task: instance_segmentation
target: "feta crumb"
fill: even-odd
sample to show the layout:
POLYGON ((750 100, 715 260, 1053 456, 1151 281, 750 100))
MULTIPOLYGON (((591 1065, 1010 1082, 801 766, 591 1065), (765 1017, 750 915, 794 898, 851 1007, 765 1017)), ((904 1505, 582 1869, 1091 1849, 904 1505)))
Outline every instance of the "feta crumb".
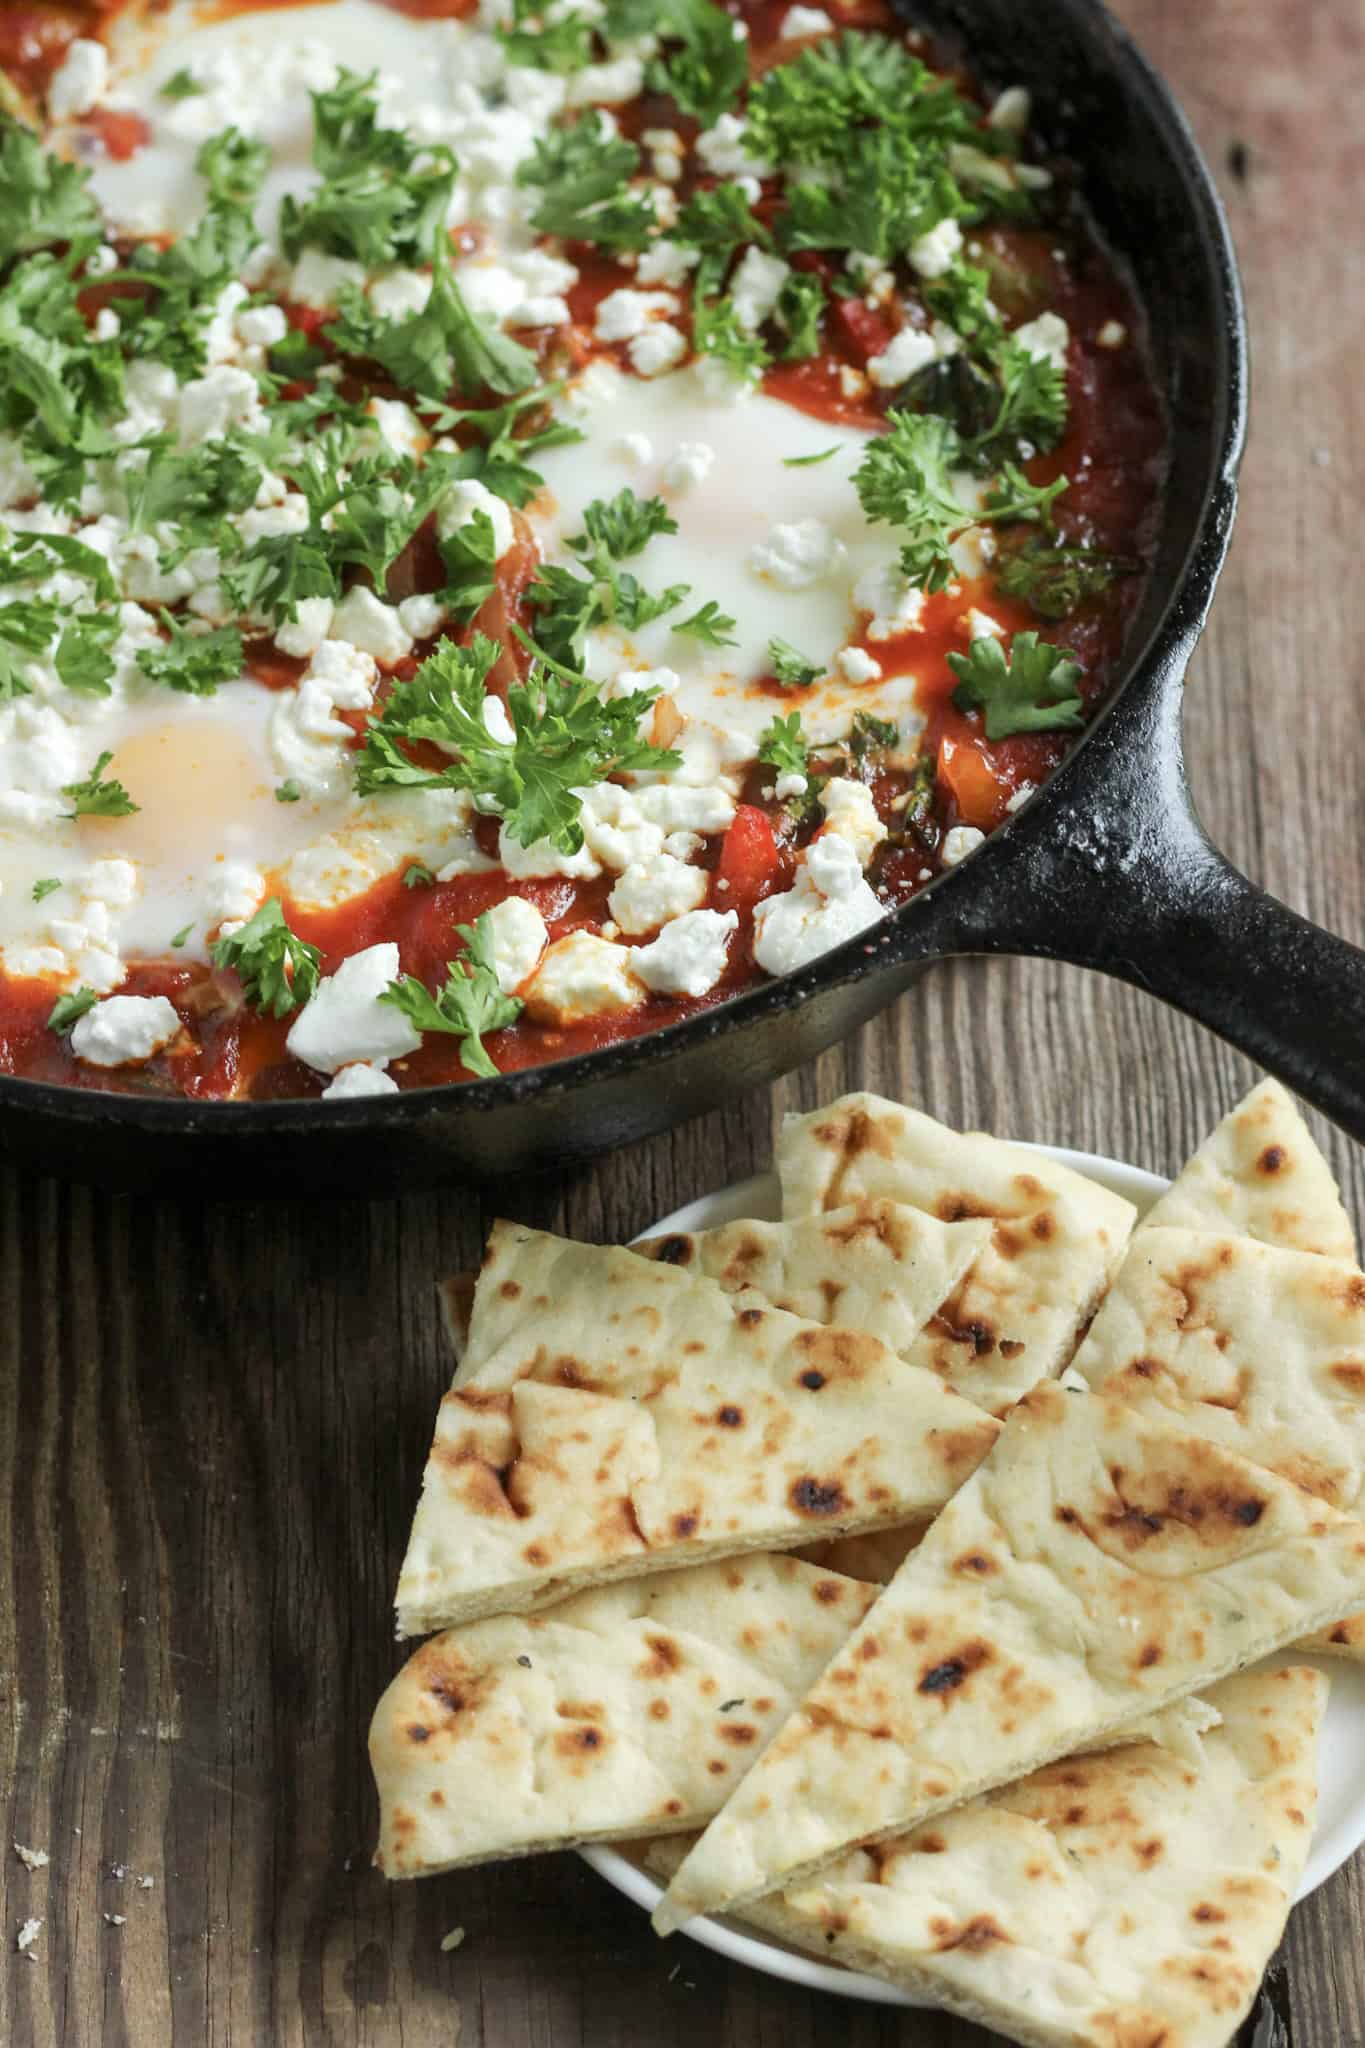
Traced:
POLYGON ((402 627, 415 641, 431 637, 437 632, 447 616, 446 608, 437 596, 418 593, 402 601, 397 608, 402 627))
POLYGON ((379 1067, 364 1061, 357 1061, 341 1068, 322 1092, 322 1099, 356 1099, 400 1092, 397 1082, 379 1067))
POLYGON ((245 344, 269 348, 278 345, 288 332, 288 321, 283 311, 278 305, 244 309, 236 315, 235 324, 237 334, 245 344))
POLYGON ((112 996, 98 1003, 78 1019, 70 1035, 71 1052, 93 1066, 112 1067, 144 1061, 178 1037, 182 1024, 178 1014, 166 997, 112 996))
POLYGON ((638 1007, 645 1000, 646 990, 633 971, 633 950, 579 929, 558 940, 548 948, 537 971, 524 991, 527 1012, 534 1020, 561 1028, 597 1015, 610 1014, 638 1007))
POLYGON ((430 274, 398 267, 379 276, 369 283, 367 295, 374 310, 386 319, 399 320, 415 316, 425 310, 432 290, 432 279, 430 274))
POLYGON ((620 287, 605 296, 597 307, 593 331, 600 341, 609 344, 627 341, 643 333, 655 314, 664 315, 677 312, 677 300, 673 293, 663 291, 641 292, 628 287, 620 287))
POLYGON ((729 286, 736 324, 745 332, 753 333, 771 316, 790 271, 790 266, 784 261, 756 247, 749 247, 737 268, 729 286))
POLYGON ((653 461, 653 446, 647 435, 640 433, 628 433, 613 444, 613 452, 624 461, 636 467, 644 467, 653 461))
POLYGON ((709 881, 705 871, 661 852, 626 868, 612 889, 609 899, 610 913, 622 931, 635 936, 656 930, 666 922, 698 907, 705 899, 709 881))
POLYGON ((841 395, 851 401, 867 393, 869 382, 867 375, 851 364, 841 364, 839 368, 839 378, 841 395))
POLYGON ((109 77, 108 53, 101 42, 78 37, 71 42, 61 65, 54 75, 48 89, 46 109, 53 123, 73 119, 90 111, 102 100, 107 90, 109 77))
POLYGON ((490 491, 475 478, 454 482, 442 496, 437 508, 437 528, 441 539, 449 539, 456 530, 470 522, 479 511, 485 513, 492 524, 496 558, 501 559, 515 543, 515 530, 510 509, 505 501, 490 491))
POLYGON ((975 606, 969 608, 965 616, 965 626, 968 638, 972 641, 983 638, 1003 639, 1006 629, 991 616, 975 606))
POLYGON ((351 285, 360 290, 366 282, 366 271, 360 263, 329 255, 310 245, 303 250, 291 273, 287 293, 291 300, 317 310, 326 310, 337 306, 344 286, 351 285))
POLYGON ((1031 97, 1028 89, 1021 86, 1013 86, 1003 90, 994 101, 988 115, 987 126, 1007 134, 1021 135, 1026 131, 1031 115, 1031 97))
POLYGON ((25 1868, 31 1872, 48 1867, 50 1861, 48 1851, 31 1848, 14 1841, 13 1846, 14 1852, 25 1868))
POLYGON ((1065 372, 1069 340, 1069 329, 1065 320, 1053 312, 1045 312, 1032 321, 1014 330, 1011 339, 1032 355, 1046 360, 1056 368, 1065 372))
POLYGON ((824 831, 837 834, 851 846, 857 857, 861 868, 866 868, 877 848, 888 835, 887 828, 877 813, 871 791, 865 784, 843 777, 833 777, 824 784, 819 795, 826 822, 824 831))
POLYGON ((460 1947, 465 1938, 465 1929, 461 1926, 457 1926, 449 1931, 441 1940, 440 1947, 442 1953, 449 1953, 460 1947))
POLYGON ((867 367, 872 382, 882 389, 895 388, 937 359, 940 352, 932 333, 906 326, 896 334, 883 352, 869 360, 867 367))
POLYGON ((864 649, 854 646, 841 649, 836 657, 836 666, 845 679, 856 684, 864 684, 880 679, 883 672, 880 664, 864 649))
POLYGON ((633 368, 641 377, 652 377, 675 367, 687 353, 687 339, 680 330, 668 323, 655 323, 628 343, 627 352, 633 368))
POLYGON ((106 306, 97 313, 93 329, 93 337, 98 342, 113 341, 121 331, 121 321, 116 311, 111 307, 106 306))
POLYGON ((321 981, 291 1027, 286 1042, 289 1053, 318 1071, 331 1074, 358 1061, 382 1066, 419 1048, 422 1037, 401 1010, 379 999, 400 974, 399 950, 394 942, 375 945, 344 959, 335 974, 321 981))
POLYGON ((573 879, 591 879, 601 872, 600 865, 587 841, 574 853, 561 852, 547 837, 525 845, 512 837, 505 825, 499 831, 498 861, 508 875, 515 879, 563 876, 573 879))
POLYGON ((785 801, 790 798, 804 794, 810 785, 806 774, 793 770, 785 770, 778 776, 774 789, 774 796, 779 801, 785 801))
POLYGON ((632 964, 639 979, 655 992, 700 997, 712 989, 725 971, 729 941, 739 924, 735 911, 693 910, 668 922, 654 941, 633 951, 632 964))
POLYGON ((514 894, 492 906, 487 915, 494 969, 501 989, 506 994, 514 994, 537 966, 548 940, 548 930, 544 919, 535 906, 514 894))
POLYGON ((681 491, 705 480, 715 462, 717 452, 709 443, 696 441, 685 441, 680 443, 665 468, 663 480, 667 487, 681 491))
POLYGON ((358 584, 350 589, 334 611, 329 638, 348 644, 390 667, 412 651, 413 639, 404 627, 397 607, 384 602, 368 587, 358 584))
POLYGON ((707 171, 719 178, 738 177, 746 174, 761 178, 772 174, 772 165, 750 156, 746 147, 744 122, 734 114, 726 113, 721 115, 714 125, 699 136, 696 145, 696 154, 707 171))
POLYGON ((854 848, 842 836, 824 831, 809 847, 792 890, 766 898, 755 907, 753 954, 758 965, 771 975, 785 974, 809 963, 882 918, 883 907, 865 880, 854 848))
POLYGON ((803 590, 823 581, 844 562, 847 553, 844 545, 823 521, 807 519, 793 524, 780 524, 774 527, 767 541, 755 545, 750 551, 748 564, 752 572, 786 590, 803 590))
POLYGON ((950 217, 941 221, 932 229, 919 237, 911 244, 908 254, 911 265, 920 277, 926 280, 935 280, 946 274, 963 247, 962 228, 956 219, 950 217))
POLYGON ((44 1923, 42 1918, 34 1917, 25 1920, 17 1931, 16 1940, 16 1949, 21 1953, 30 1949, 36 1940, 44 1923))
POLYGON ((958 864, 983 843, 986 835, 976 827, 958 825, 951 828, 945 837, 942 849, 942 862, 945 867, 952 867, 958 864))
POLYGON ((833 31, 834 24, 830 16, 822 9, 796 5, 789 9, 781 24, 780 35, 783 41, 824 34, 833 31))
POLYGON ((1112 350, 1120 348, 1126 343, 1128 337, 1126 325, 1115 319, 1109 319, 1102 324, 1096 336, 1097 345, 1112 350))
POLYGON ((640 254, 635 273, 640 284, 658 284, 675 290, 684 286, 689 272, 699 261, 699 252, 661 236, 640 254))
POLYGON ((1013 814, 1019 811, 1036 792, 1037 785, 1029 781, 1025 781, 1011 796, 1007 802, 1005 807, 1007 814, 1013 814))

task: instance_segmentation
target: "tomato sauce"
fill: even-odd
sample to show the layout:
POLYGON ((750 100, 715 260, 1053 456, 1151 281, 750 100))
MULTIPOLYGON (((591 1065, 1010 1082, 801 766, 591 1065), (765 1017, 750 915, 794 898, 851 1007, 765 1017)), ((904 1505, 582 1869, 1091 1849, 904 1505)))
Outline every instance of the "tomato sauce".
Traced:
MULTIPOLYGON (((930 597, 913 632, 865 645, 886 676, 914 674, 932 779, 896 755, 812 754, 813 770, 861 777, 890 831, 867 875, 888 908, 909 899, 941 870, 944 839, 956 824, 994 830, 1018 793, 1047 779, 1073 740, 1066 731, 987 740, 979 714, 958 708, 948 653, 963 651, 962 609, 974 602, 1009 633, 1032 630, 1071 649, 1086 670, 1079 690, 1092 707, 1111 684, 1156 535, 1164 457, 1163 414, 1142 346, 1102 347, 1098 336, 1117 325, 1140 339, 1143 319, 1123 278, 1076 208, 1048 227, 995 226, 975 231, 973 258, 990 268, 992 299, 1011 323, 1053 309, 1069 324, 1068 427, 1061 445, 1023 465, 1035 486, 1065 474, 1070 489, 1057 507, 1057 541, 1100 549, 1134 569, 1056 624, 1001 594, 989 574, 964 592, 930 597)), ((268 1099, 319 1095, 326 1083, 287 1053, 290 1018, 263 1017, 246 1006, 236 976, 198 963, 134 962, 119 993, 168 996, 186 1025, 178 1040, 139 1068, 96 1069, 72 1058, 67 1041, 46 1028, 55 990, 49 981, 0 980, 0 1071, 117 1092, 268 1099)), ((720 983, 699 1000, 649 994, 640 1006, 557 1030, 524 1016, 487 1039, 487 1051, 502 1072, 560 1059, 668 1025, 721 1002, 762 977, 750 957, 755 905, 792 885, 799 853, 822 823, 817 804, 776 801, 773 769, 752 766, 730 827, 706 843, 707 907, 737 912, 740 927, 720 983)), ((464 946, 459 930, 511 893, 535 905, 554 940, 578 930, 616 934, 607 903, 615 878, 515 880, 497 868, 444 882, 392 874, 335 909, 282 900, 292 930, 320 951, 322 974, 374 943, 397 942, 402 971, 437 989, 464 946)), ((829 285, 817 357, 766 371, 766 393, 818 420, 875 430, 897 399, 865 376, 903 322, 932 317, 902 277, 892 306, 833 291, 839 260, 804 251, 793 262, 829 285)), ((521 337, 558 373, 605 354, 631 375, 625 347, 605 349, 592 332, 602 298, 636 282, 632 269, 587 246, 568 248, 580 276, 569 294, 570 326, 521 337)), ((0 9, 0 65, 25 91, 40 92, 73 36, 114 10, 39 0, 0 9)), ((499 562, 495 592, 460 638, 482 630, 505 648, 489 684, 504 697, 530 661, 511 628, 530 623, 523 599, 539 558, 531 528, 516 514, 517 545, 499 562)), ((385 595, 392 601, 441 588, 446 576, 430 520, 392 566, 385 595)), ((777 38, 791 0, 730 0, 729 11, 748 25, 753 75, 794 49, 777 38)), ((430 1032, 420 1049, 389 1069, 404 1088, 464 1077, 456 1037, 430 1032)), ((652 92, 613 112, 622 132, 637 139, 651 126, 697 132, 667 96, 652 92)), ((281 654, 269 639, 247 640, 247 669, 268 690, 291 689, 307 664, 281 654)), ((142 144, 137 117, 96 111, 86 122, 110 156, 122 158, 142 144)), ((418 19, 465 18, 475 0, 384 0, 394 10, 418 19)), ((894 25, 882 0, 844 0, 840 23, 876 29, 894 25)), ((205 12, 216 18, 296 0, 216 0, 205 12)), ((349 397, 390 389, 351 364, 341 387, 349 397)), ((314 340, 329 316, 293 305, 291 323, 314 340)), ((809 694, 771 679, 775 709, 798 710, 809 694)), ((497 820, 478 820, 475 841, 496 859, 497 820)), ((430 648, 418 647, 379 688, 411 675, 430 648)), ((82 296, 89 318, 112 293, 96 283, 82 296)), ((714 182, 689 168, 677 197, 714 182)), ((770 180, 755 210, 769 212, 781 187, 770 180)), ((445 757, 425 745, 412 755, 437 770, 445 757)), ((367 714, 341 713, 362 744, 367 714)), ((472 246, 480 236, 476 222, 457 239, 472 246)), ((925 39, 925 59, 948 68, 925 39)))

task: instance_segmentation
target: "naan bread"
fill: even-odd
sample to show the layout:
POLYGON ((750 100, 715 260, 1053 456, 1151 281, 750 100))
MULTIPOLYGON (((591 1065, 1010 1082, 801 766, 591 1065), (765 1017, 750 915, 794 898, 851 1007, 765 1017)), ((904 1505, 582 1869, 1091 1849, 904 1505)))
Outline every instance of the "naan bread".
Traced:
POLYGON ((1107 1397, 1042 1382, 1016 1407, 991 1457, 957 1494, 690 1854, 655 1917, 665 1933, 698 1913, 731 1908, 799 1881, 854 1847, 885 1838, 1110 1734, 1116 1728, 1205 1686, 1358 1605, 1365 1594, 1365 1526, 1203 1438, 1107 1397))
POLYGON ((1141 1228, 1173 1227, 1250 1236, 1269 1244, 1356 1262, 1357 1254, 1353 1231, 1328 1164, 1312 1139, 1290 1096, 1276 1081, 1266 1079, 1223 1120, 1147 1214, 1141 1228))
POLYGON ((678 1233, 638 1243, 636 1251, 713 1279, 730 1293, 748 1292, 809 1320, 864 1330, 908 1361, 936 1373, 967 1398, 993 1413, 1005 1413, 1027 1386, 1020 1383, 1020 1348, 1009 1340, 964 1344, 956 1320, 959 1288, 992 1250, 992 1224, 987 1220, 945 1224, 922 1211, 895 1202, 878 1200, 783 1222, 739 1221, 702 1233, 678 1233))
MULTIPOLYGON (((1247 2012, 1281 1933, 1306 1861, 1317 1800, 1315 1745, 1329 1687, 1317 1671, 1292 1667, 1229 1678, 1211 1692, 1222 1719, 1189 1761, 1145 1743, 1058 1762, 871 1850, 859 1850, 801 1886, 753 1903, 743 1916, 791 1945, 881 1977, 1032 2048, 1223 2048, 1247 2012)), ((669 1840, 651 1845, 645 1865, 666 1880, 676 1870, 686 1844, 669 1840)))
POLYGON ((757 1751, 868 1608, 877 1590, 783 1556, 755 1555, 583 1593, 544 1616, 497 1616, 425 1642, 393 1680, 375 1710, 369 1748, 381 1806, 377 1866, 392 1878, 412 1877, 485 1860, 701 1825, 715 1811, 757 1751))
MULTIPOLYGON (((1088 1385, 1138 1406, 1156 1410, 1351 1514, 1365 1514, 1365 1273, 1315 1253, 1273 1248, 1248 1236, 1221 1236, 1175 1228, 1140 1230, 1072 1366, 1088 1385)), ((1365 1617, 1354 1616, 1307 1640, 1299 1647, 1356 1658, 1365 1655, 1365 1617)))
POLYGON ((1034 1383, 1061 1371, 1119 1262, 1137 1214, 1131 1204, 1056 1162, 980 1133, 957 1134, 916 1111, 871 1095, 854 1093, 811 1115, 786 1119, 777 1149, 785 1219, 877 1201, 901 1203, 948 1223, 987 1218, 993 1239, 916 1345, 914 1359, 994 1412, 1002 1412, 1034 1383))
POLYGON ((986 1455, 999 1429, 991 1418, 863 1333, 818 1326, 725 1294, 717 1285, 617 1248, 585 1246, 509 1224, 495 1225, 480 1277, 463 1361, 442 1406, 397 1595, 399 1635, 424 1633, 491 1613, 542 1607, 592 1584, 758 1549, 794 1549, 821 1536, 889 1526, 934 1513, 986 1455))

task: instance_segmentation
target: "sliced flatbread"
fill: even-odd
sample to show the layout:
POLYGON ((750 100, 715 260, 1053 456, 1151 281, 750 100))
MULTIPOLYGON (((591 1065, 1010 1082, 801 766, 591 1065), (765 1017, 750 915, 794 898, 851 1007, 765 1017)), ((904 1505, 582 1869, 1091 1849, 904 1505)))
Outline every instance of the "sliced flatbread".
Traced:
MULTIPOLYGON (((1031 2048, 1223 2048, 1246 2014, 1279 1939, 1308 1855, 1317 1795, 1316 1740, 1328 1690, 1324 1677, 1304 1666, 1226 1679, 1210 1695, 1222 1718, 1189 1761, 1146 1743, 1059 1761, 870 1851, 860 1849, 798 1888, 755 1902, 743 1916, 790 1944, 885 1979, 1031 2048)), ((652 1844, 645 1865, 666 1880, 686 1851, 677 1840, 652 1844)))
POLYGON ((370 1732, 370 1753, 382 1808, 376 1865, 391 1878, 413 1877, 481 1861, 700 1825, 714 1813, 755 1754, 871 1604, 877 1590, 784 1556, 759 1554, 583 1593, 544 1616, 497 1616, 425 1642, 396 1676, 377 1705, 370 1732))
POLYGON ((797 1882, 851 1848, 886 1837, 1082 1747, 1350 1611, 1365 1597, 1365 1528, 1273 1474, 1155 1416, 1106 1397, 1043 1382, 1014 1409, 993 1455, 954 1498, 692 1851, 655 1917, 664 1933, 698 1913, 731 1908, 797 1882))
POLYGON ((853 1094, 818 1112, 785 1120, 777 1149, 785 1219, 879 1201, 899 1202, 948 1223, 987 1218, 993 1237, 952 1297, 943 1303, 914 1355, 957 1389, 1000 1413, 1037 1381, 1061 1371, 1118 1264, 1136 1218, 1134 1206, 1088 1179, 1039 1155, 980 1133, 958 1134, 916 1111, 868 1094, 853 1094))
POLYGON ((867 1331, 908 1361, 934 1373, 989 1413, 1003 1414, 1027 1387, 1031 1365, 1020 1366, 1023 1347, 1010 1339, 964 1343, 958 1314, 960 1290, 992 1251, 993 1225, 986 1219, 950 1224, 901 1203, 879 1200, 782 1222, 740 1221, 701 1233, 676 1233, 637 1244, 636 1251, 713 1279, 730 1293, 747 1292, 809 1320, 867 1331))
POLYGON ((1356 1262, 1355 1236, 1330 1169, 1288 1093, 1273 1079, 1261 1083, 1222 1121, 1146 1215, 1141 1228, 1173 1227, 1247 1235, 1269 1244, 1356 1262))
POLYGON ((478 1284, 464 1359, 441 1409, 397 1595, 399 1635, 430 1632, 487 1614, 542 1607, 593 1584, 758 1549, 795 1549, 818 1537, 884 1527, 934 1514, 985 1456, 999 1430, 994 1420, 863 1333, 818 1326, 728 1295, 716 1284, 616 1248, 581 1245, 509 1224, 495 1225, 478 1284))
MULTIPOLYGON (((1351 1514, 1365 1513, 1365 1275, 1353 1266, 1313 1253, 1275 1248, 1248 1236, 1224 1236, 1173 1228, 1140 1230, 1072 1366, 1091 1388, 1165 1415, 1351 1514)), ((1365 1617, 1353 1615, 1299 1646, 1354 1658, 1365 1656, 1365 1617)))

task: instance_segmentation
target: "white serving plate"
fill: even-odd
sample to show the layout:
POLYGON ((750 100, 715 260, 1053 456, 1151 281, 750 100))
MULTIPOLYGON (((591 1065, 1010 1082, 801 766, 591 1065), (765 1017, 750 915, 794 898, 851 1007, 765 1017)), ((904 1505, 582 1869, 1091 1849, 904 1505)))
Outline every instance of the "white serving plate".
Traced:
MULTIPOLYGON (((1300 1659, 1315 1664, 1332 1678, 1332 1688, 1320 1743, 1320 1796, 1312 1847, 1297 1897, 1301 1900, 1326 1881, 1365 1840, 1365 1668, 1338 1660, 1300 1659)), ((890 2006, 921 2007, 927 2003, 877 1979, 820 1962, 722 1918, 700 1918, 689 1925, 687 1935, 724 1956, 806 1988, 890 2006)), ((644 1236, 705 1229, 745 1217, 776 1220, 780 1215, 780 1188, 775 1171, 750 1178, 695 1201, 653 1224, 644 1236)), ((1117 1160, 1058 1147, 1038 1145, 1026 1147, 1092 1178, 1145 1211, 1170 1184, 1163 1178, 1117 1160)), ((598 1845, 579 1852, 594 1870, 646 1912, 652 1912, 663 1888, 619 1850, 598 1845)))

